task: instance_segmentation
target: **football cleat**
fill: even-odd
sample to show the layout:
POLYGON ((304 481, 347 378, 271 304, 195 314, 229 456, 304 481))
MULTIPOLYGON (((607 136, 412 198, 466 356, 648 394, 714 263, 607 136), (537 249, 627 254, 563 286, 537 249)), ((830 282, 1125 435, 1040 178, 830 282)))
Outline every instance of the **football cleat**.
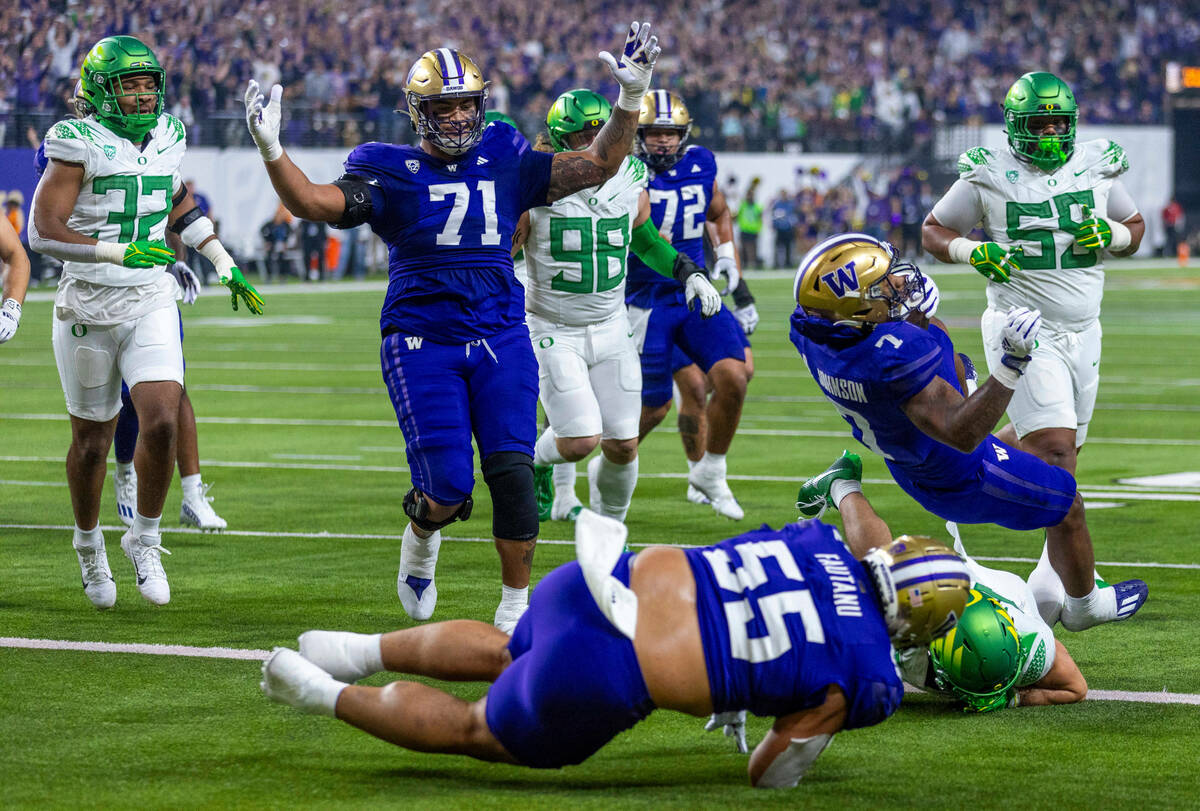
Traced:
POLYGON ((131 467, 128 475, 123 476, 119 471, 113 471, 114 487, 119 518, 127 526, 132 526, 137 504, 137 479, 136 472, 131 467))
POLYGON ((434 576, 441 539, 440 530, 435 532, 428 538, 421 538, 415 534, 410 523, 406 528, 402 541, 401 560, 397 578, 397 593, 404 610, 413 619, 419 621, 428 620, 433 614, 437 599, 437 590, 434 580, 434 576))
POLYGON ((276 647, 262 665, 262 679, 260 687, 266 696, 272 700, 311 714, 334 715, 336 696, 345 685, 333 679, 330 675, 295 651, 287 648, 276 647), (329 698, 331 692, 334 697, 331 705, 329 698))
POLYGON ((744 512, 738 503, 727 483, 723 462, 719 467, 702 461, 695 466, 689 473, 688 479, 689 485, 708 498, 714 511, 723 516, 732 520, 743 520, 744 512))
POLYGON ((171 554, 161 546, 161 537, 156 535, 145 535, 140 538, 134 536, 128 530, 122 538, 121 546, 124 553, 134 565, 138 590, 146 600, 156 605, 166 605, 170 600, 170 590, 166 575, 161 563, 161 553, 171 554))
POLYGON ((689 483, 687 488, 686 497, 690 503, 701 505, 707 505, 711 504, 710 499, 689 483))
POLYGON ((74 546, 80 566, 83 586, 85 594, 95 607, 102 609, 109 609, 115 604, 116 590, 103 541, 97 546, 74 546))
POLYGON ((802 518, 820 518, 831 506, 830 489, 834 481, 841 480, 861 481, 862 475, 861 458, 856 454, 844 451, 842 456, 837 460, 823 473, 804 482, 798 493, 796 506, 802 518))
POLYGON ((374 674, 378 671, 365 662, 361 652, 364 647, 372 644, 378 649, 378 640, 371 635, 335 631, 311 630, 301 634, 298 638, 300 654, 339 681, 350 683, 355 682, 374 674))
POLYGON ((549 521, 552 517, 552 510, 555 499, 555 490, 553 480, 553 465, 540 465, 534 464, 535 495, 538 511, 539 522, 549 521))
POLYGON ((192 498, 185 496, 181 504, 180 524, 194 526, 206 532, 223 530, 227 528, 227 523, 224 519, 217 515, 211 505, 213 498, 207 494, 212 485, 208 483, 202 483, 202 492, 192 498))
POLYGON ((1101 606, 1091 611, 1082 609, 1072 608, 1070 599, 1064 604, 1060 617, 1063 627, 1071 631, 1080 631, 1105 623, 1127 619, 1137 613, 1148 598, 1148 585, 1139 578, 1120 582, 1112 586, 1101 586, 1098 581, 1097 585, 1101 596, 1101 606))
POLYGON ((494 616, 494 626, 500 630, 511 636, 520 619, 528 608, 528 603, 523 603, 518 605, 502 603, 498 607, 494 616))

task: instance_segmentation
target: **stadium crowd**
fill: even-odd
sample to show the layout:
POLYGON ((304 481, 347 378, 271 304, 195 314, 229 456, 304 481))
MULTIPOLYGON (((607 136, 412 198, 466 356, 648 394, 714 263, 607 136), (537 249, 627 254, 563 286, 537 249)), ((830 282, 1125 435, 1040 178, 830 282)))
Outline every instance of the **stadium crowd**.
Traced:
MULTIPOLYGON (((1194 52, 1200 41, 1200 23, 1187 0, 1152 0, 1129 6, 1093 0, 1008 0, 987 5, 958 0, 850 0, 832 7, 820 0, 755 0, 727 5, 709 0, 686 0, 655 11, 666 54, 655 79, 687 99, 705 142, 718 149, 836 151, 889 150, 929 137, 936 122, 998 122, 1001 95, 1012 80, 1033 65, 1061 74, 1083 101, 1085 123, 1161 123, 1163 62, 1194 52)), ((168 65, 170 111, 186 122, 192 144, 239 145, 246 143, 241 102, 246 78, 284 83, 289 95, 289 143, 342 146, 368 140, 404 140, 408 124, 393 114, 408 65, 433 40, 474 55, 492 83, 492 106, 513 116, 528 133, 539 129, 550 102, 564 90, 584 84, 612 96, 617 89, 592 55, 608 45, 636 6, 604 0, 586 9, 550 0, 499 0, 460 14, 445 14, 427 0, 397 5, 374 0, 278 4, 261 0, 27 0, 0 8, 0 144, 22 146, 60 115, 87 46, 115 32, 141 32, 168 65)))

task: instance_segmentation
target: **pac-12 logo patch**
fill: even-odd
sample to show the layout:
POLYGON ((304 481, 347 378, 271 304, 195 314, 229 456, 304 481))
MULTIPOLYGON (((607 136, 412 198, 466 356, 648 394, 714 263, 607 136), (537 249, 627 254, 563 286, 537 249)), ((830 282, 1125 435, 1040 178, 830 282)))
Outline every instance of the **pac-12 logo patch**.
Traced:
POLYGON ((1015 184, 1018 179, 1018 172, 1015 170, 1009 170, 1006 172, 1006 176, 1009 182, 1015 184))
POLYGON ((419 161, 414 159, 409 159, 411 160, 406 160, 406 167, 411 173, 416 174, 418 171, 420 166, 419 161))
POLYGON ((820 278, 838 298, 844 297, 848 294, 857 294, 859 284, 855 268, 855 262, 853 260, 829 273, 823 274, 820 278))

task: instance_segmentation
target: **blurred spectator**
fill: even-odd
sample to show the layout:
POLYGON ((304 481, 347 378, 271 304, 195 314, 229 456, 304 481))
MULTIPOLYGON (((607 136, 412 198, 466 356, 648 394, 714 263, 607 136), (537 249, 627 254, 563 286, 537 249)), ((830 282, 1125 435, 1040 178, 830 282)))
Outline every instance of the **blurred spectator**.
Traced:
POLYGON ((284 275, 292 272, 292 262, 290 257, 293 216, 280 201, 274 217, 260 228, 265 250, 265 256, 260 275, 273 282, 282 280, 284 275))
POLYGON ((1184 241, 1186 232, 1186 222, 1184 209, 1173 195, 1171 200, 1163 210, 1162 214, 1165 236, 1162 255, 1170 256, 1175 254, 1180 243, 1184 241))
POLYGON ((759 269, 761 265, 758 255, 758 241, 762 228, 763 206, 755 200, 760 178, 755 177, 751 181, 737 209, 737 226, 740 234, 741 262, 741 269, 759 269))
POLYGON ((793 267, 793 255, 797 217, 794 201, 785 190, 780 190, 778 197, 771 205, 771 216, 775 239, 774 246, 774 266, 778 268, 789 269, 793 267))
POLYGON ((301 267, 307 281, 324 281, 326 269, 326 245, 328 230, 327 223, 301 220, 299 226, 301 245, 301 267))

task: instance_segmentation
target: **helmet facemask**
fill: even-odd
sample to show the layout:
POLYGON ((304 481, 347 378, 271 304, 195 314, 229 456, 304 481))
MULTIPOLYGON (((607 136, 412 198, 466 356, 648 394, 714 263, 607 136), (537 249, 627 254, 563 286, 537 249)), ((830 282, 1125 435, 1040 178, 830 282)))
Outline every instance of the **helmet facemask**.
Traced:
POLYGON ((406 95, 413 126, 420 137, 428 140, 439 149, 449 155, 456 156, 466 153, 480 141, 486 124, 485 113, 487 90, 425 97, 410 91, 406 95), (434 113, 433 106, 437 101, 456 100, 474 98, 477 106, 473 116, 463 121, 453 121, 455 113, 439 116, 434 113))
POLYGON ((1023 113, 1005 111, 1006 127, 1010 148, 1019 159, 1032 164, 1046 171, 1053 171, 1065 164, 1073 154, 1076 132, 1077 112, 1050 111, 1046 112, 1023 113), (1030 126, 1031 120, 1048 116, 1059 117, 1066 119, 1065 132, 1046 135, 1034 131, 1030 126))
POLYGON ((486 125, 486 105, 489 86, 475 62, 457 50, 445 47, 425 52, 410 68, 405 84, 404 98, 407 109, 397 111, 409 114, 411 125, 418 135, 445 154, 457 157, 467 152, 479 143, 486 125), (461 108, 453 104, 445 105, 443 114, 436 112, 438 102, 459 102, 473 99, 476 108, 469 117, 460 119, 461 108))
POLYGON ((95 45, 85 58, 81 70, 79 87, 74 102, 77 112, 94 112, 96 118, 117 134, 139 144, 155 126, 164 109, 165 72, 150 49, 140 41, 130 36, 116 36, 103 39, 95 45), (131 82, 138 77, 150 77, 155 87, 150 90, 134 90, 131 82), (133 112, 122 110, 120 100, 133 98, 133 112), (152 100, 150 111, 142 113, 143 101, 148 98, 152 100))
POLYGON ((681 157, 690 134, 691 123, 684 126, 666 125, 657 124, 648 126, 638 126, 637 131, 637 154, 650 169, 657 173, 667 171, 673 167, 681 157), (646 141, 646 136, 649 130, 669 130, 678 133, 680 137, 678 144, 671 150, 664 152, 656 151, 646 141))

